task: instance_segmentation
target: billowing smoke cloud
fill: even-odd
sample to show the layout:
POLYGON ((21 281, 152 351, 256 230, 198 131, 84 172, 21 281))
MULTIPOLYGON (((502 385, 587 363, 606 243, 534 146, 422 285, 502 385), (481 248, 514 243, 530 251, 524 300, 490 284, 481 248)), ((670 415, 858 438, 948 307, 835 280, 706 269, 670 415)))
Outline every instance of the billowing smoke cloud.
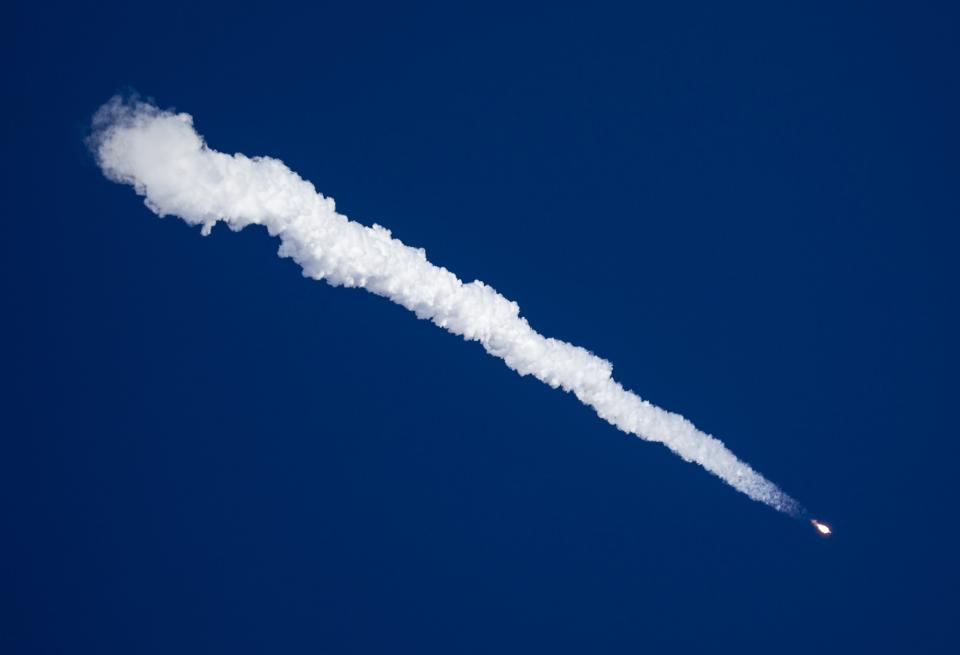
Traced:
POLYGON ((627 390, 611 377, 612 365, 583 348, 538 334, 519 313, 519 306, 480 281, 465 284, 451 272, 428 261, 424 250, 406 246, 381 225, 365 226, 337 213, 333 202, 275 158, 225 154, 209 148, 194 129, 191 116, 161 110, 144 102, 114 98, 95 114, 90 144, 103 173, 112 180, 133 185, 151 210, 160 216, 174 214, 208 234, 218 220, 237 231, 250 224, 261 225, 280 240, 279 256, 292 258, 302 267, 304 275, 336 286, 359 287, 388 299, 464 339, 478 341, 488 353, 503 360, 510 369, 571 393, 616 428, 647 440, 661 442, 685 460, 697 463, 751 498, 794 516, 802 511, 796 502, 734 455, 720 441, 704 433, 680 415, 660 409, 627 390))

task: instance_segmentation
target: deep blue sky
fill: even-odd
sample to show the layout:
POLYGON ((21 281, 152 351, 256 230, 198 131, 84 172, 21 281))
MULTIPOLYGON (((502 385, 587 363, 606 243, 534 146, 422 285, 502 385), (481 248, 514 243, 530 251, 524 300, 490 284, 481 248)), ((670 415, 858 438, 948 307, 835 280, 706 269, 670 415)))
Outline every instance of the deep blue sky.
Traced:
POLYGON ((0 430, 0 651, 18 654, 345 653, 956 652, 958 631, 956 366, 960 21, 949 4, 828 3, 772 10, 767 3, 669 3, 640 10, 614 6, 381 6, 366 3, 254 4, 97 3, 84 9, 16 0, 2 22, 3 402, 0 430), (748 499, 663 448, 615 432, 572 398, 509 371, 500 361, 377 297, 305 280, 261 229, 206 237, 175 219, 157 220, 129 189, 104 181, 83 144, 90 115, 114 93, 130 89, 191 114, 213 148, 280 157, 357 221, 382 224, 467 280, 480 278, 515 300, 540 332, 582 345, 615 362, 617 379, 659 405, 685 414, 837 528, 833 540, 748 499))

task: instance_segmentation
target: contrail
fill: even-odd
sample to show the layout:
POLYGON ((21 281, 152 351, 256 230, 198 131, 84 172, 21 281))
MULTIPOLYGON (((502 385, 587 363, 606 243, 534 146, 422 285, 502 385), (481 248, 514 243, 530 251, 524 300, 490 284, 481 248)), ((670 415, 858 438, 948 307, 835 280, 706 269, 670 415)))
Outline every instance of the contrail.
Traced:
POLYGON ((367 227, 336 212, 334 203, 275 158, 226 154, 210 149, 194 129, 191 115, 166 111, 141 101, 113 98, 96 113, 89 143, 106 178, 131 185, 157 216, 176 215, 208 234, 218 220, 237 231, 251 224, 262 225, 280 241, 279 256, 292 258, 303 268, 303 275, 336 286, 360 287, 394 302, 466 340, 478 341, 484 349, 521 375, 532 375, 549 386, 571 392, 603 419, 623 431, 665 445, 687 461, 695 462, 749 497, 795 517, 803 514, 802 506, 738 458, 717 439, 701 431, 683 417, 657 407, 625 389, 612 378, 612 364, 581 347, 538 334, 519 313, 519 306, 482 282, 464 283, 447 269, 428 262, 424 250, 405 245, 382 226, 367 227))

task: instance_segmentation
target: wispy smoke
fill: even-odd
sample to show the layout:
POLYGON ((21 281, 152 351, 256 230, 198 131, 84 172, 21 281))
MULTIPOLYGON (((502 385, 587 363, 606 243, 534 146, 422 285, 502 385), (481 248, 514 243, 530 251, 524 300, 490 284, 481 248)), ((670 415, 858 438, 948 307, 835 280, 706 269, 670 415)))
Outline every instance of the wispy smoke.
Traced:
POLYGON ((360 287, 403 306, 448 331, 481 344, 488 353, 503 360, 511 369, 572 393, 599 416, 626 433, 662 443, 687 461, 695 462, 751 498, 794 516, 801 511, 799 504, 731 453, 719 440, 698 430, 682 416, 660 409, 627 390, 611 378, 612 364, 583 348, 538 334, 519 313, 519 306, 480 281, 465 284, 451 272, 428 261, 424 250, 406 246, 381 225, 365 226, 335 212, 335 204, 275 158, 225 154, 209 148, 193 128, 191 115, 164 111, 143 102, 114 98, 95 114, 90 143, 103 173, 112 180, 133 185, 151 210, 160 216, 174 214, 208 234, 218 220, 236 231, 250 224, 261 225, 280 240, 279 256, 292 258, 302 267, 304 275, 337 286, 360 287))

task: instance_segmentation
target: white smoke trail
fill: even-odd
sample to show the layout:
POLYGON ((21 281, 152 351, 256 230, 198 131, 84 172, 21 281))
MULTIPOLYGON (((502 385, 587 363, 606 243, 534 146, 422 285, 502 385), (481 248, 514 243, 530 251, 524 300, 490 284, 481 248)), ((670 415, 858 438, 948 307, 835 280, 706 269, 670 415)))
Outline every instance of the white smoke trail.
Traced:
POLYGON ((251 224, 262 225, 280 240, 279 256, 292 258, 302 267, 304 275, 337 286, 360 287, 399 304, 448 331, 479 342, 489 354, 499 358, 521 375, 531 374, 552 387, 572 392, 599 416, 626 433, 662 443, 688 461, 696 462, 751 498, 794 516, 803 512, 799 504, 735 456, 719 440, 700 431, 680 415, 662 410, 621 387, 611 376, 612 365, 583 348, 537 334, 519 314, 519 306, 480 281, 465 284, 449 271, 428 262, 424 250, 406 246, 381 225, 366 227, 335 212, 334 203, 275 158, 225 154, 209 148, 194 129, 190 115, 165 111, 143 102, 114 98, 95 114, 90 145, 104 174, 111 180, 133 185, 148 207, 161 217, 173 213, 208 234, 219 219, 235 231, 251 224))

